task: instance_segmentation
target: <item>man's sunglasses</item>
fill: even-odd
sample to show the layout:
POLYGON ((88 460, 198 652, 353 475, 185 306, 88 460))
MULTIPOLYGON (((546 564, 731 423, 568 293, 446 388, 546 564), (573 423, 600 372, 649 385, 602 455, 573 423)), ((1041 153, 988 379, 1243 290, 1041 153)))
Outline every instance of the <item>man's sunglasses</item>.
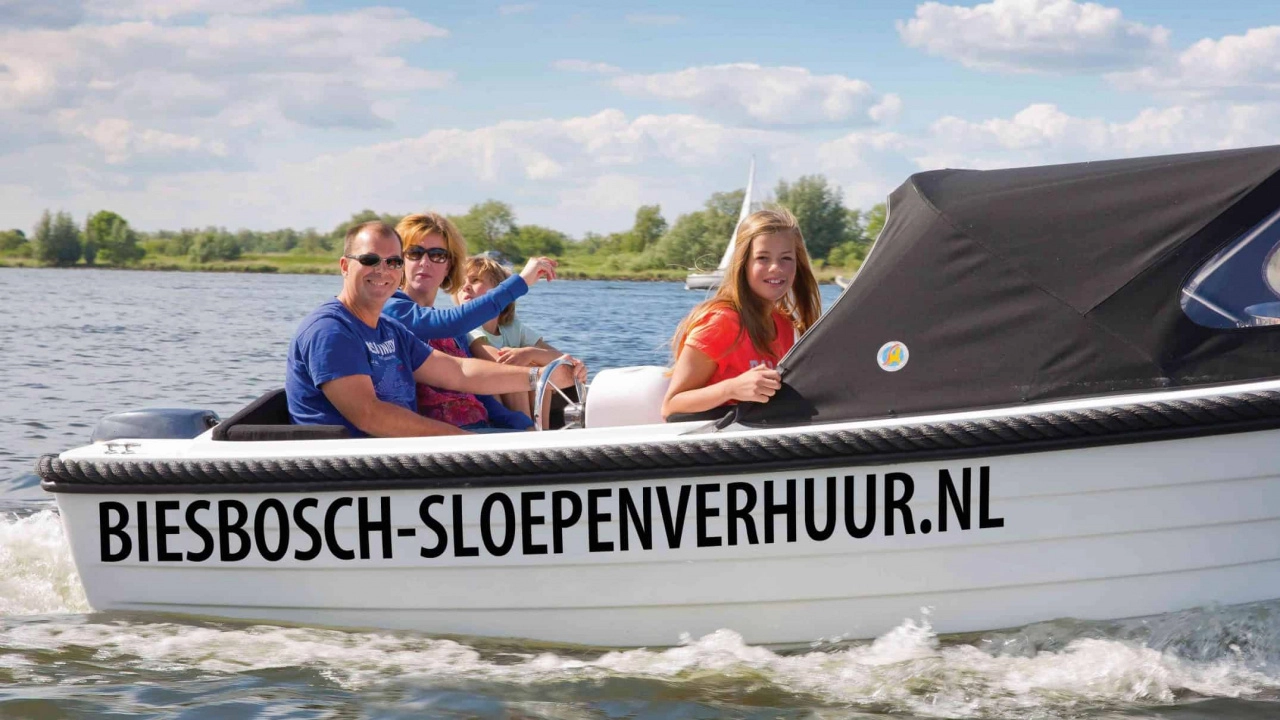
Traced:
POLYGON ((403 268, 404 264, 404 258, 400 256, 391 256, 384 258, 374 253, 366 253, 359 255, 344 255, 346 258, 358 261, 362 265, 368 267, 375 267, 381 262, 385 262, 386 266, 392 270, 399 270, 403 268))
POLYGON ((416 245, 407 249, 404 254, 407 259, 414 261, 419 261, 425 256, 433 263, 438 264, 442 264, 450 261, 451 255, 447 249, 435 247, 431 248, 424 248, 416 245))

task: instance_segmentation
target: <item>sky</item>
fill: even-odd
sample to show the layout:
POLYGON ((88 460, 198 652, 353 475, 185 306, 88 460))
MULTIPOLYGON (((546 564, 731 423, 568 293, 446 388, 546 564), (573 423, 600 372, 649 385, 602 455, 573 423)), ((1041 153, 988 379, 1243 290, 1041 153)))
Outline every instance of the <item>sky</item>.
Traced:
POLYGON ((114 210, 142 231, 193 227, 329 229, 361 209, 400 214, 431 209, 454 214, 491 197, 512 204, 519 222, 550 226, 574 235, 627 229, 638 205, 659 204, 667 220, 700 207, 713 192, 744 187, 749 159, 756 158, 758 189, 817 173, 838 186, 850 207, 870 208, 914 172, 944 167, 999 168, 1280 143, 1280 3, 1033 0, 916 3, 883 0, 812 2, 444 2, 371 5, 325 0, 0 0, 0 228, 30 229, 45 209, 69 211, 81 219, 100 209, 114 210))

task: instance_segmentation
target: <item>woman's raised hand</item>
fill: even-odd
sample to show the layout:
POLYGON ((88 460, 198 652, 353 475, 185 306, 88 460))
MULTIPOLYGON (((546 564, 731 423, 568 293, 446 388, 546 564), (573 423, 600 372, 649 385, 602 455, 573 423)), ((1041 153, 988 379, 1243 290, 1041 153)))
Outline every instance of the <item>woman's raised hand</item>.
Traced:
POLYGON ((728 381, 731 399, 741 402, 767 402, 781 387, 780 373, 775 369, 769 368, 764 365, 758 365, 728 381))
POLYGON ((536 283, 539 278, 544 278, 549 281, 554 280, 556 276, 555 268, 559 265, 556 261, 549 258, 548 257, 533 257, 528 260, 520 275, 525 281, 527 285, 531 287, 536 283))

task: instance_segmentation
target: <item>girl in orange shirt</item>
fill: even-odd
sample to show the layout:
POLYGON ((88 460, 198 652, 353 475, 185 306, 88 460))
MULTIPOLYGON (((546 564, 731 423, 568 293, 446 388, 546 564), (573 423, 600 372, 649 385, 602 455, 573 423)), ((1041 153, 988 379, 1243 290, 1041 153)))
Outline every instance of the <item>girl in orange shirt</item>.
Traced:
POLYGON ((734 254, 716 295, 694 308, 680 325, 671 341, 675 363, 661 411, 664 418, 674 413, 694 413, 741 401, 766 402, 782 386, 776 363, 789 351, 797 337, 811 327, 820 314, 820 296, 798 224, 789 210, 762 210, 748 216, 737 229, 734 254))

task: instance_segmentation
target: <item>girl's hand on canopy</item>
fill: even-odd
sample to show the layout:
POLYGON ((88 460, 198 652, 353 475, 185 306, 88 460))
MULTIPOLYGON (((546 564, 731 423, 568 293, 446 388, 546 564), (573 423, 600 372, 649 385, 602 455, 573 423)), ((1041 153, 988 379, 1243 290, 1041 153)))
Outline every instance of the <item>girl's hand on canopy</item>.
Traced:
POLYGON ((520 275, 525 281, 527 285, 531 287, 536 283, 539 278, 544 278, 548 281, 554 280, 556 276, 555 268, 559 265, 556 261, 549 258, 540 256, 530 258, 521 272, 520 275))
POLYGON ((764 365, 758 365, 734 378, 726 381, 732 399, 741 402, 767 402, 781 387, 780 373, 775 369, 771 369, 764 365))

